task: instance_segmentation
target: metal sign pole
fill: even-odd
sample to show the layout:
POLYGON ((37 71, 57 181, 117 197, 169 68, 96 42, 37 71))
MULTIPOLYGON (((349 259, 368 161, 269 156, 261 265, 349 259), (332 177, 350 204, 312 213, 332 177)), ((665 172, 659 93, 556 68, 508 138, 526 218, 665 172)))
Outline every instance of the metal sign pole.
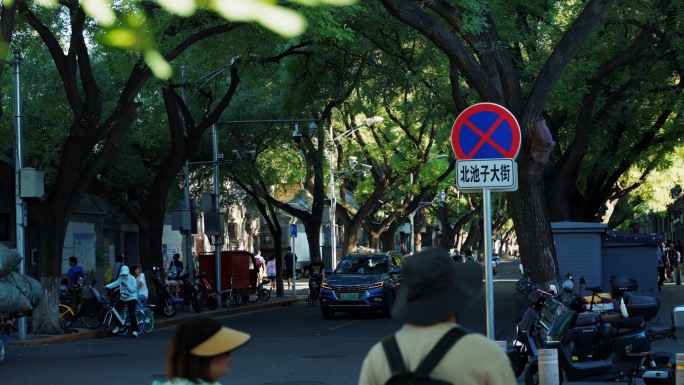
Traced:
MULTIPOLYGON (((219 213, 219 230, 223 228, 220 215, 220 195, 219 180, 220 174, 219 174, 218 151, 218 132, 216 124, 212 125, 212 130, 213 174, 213 205, 212 209, 219 213)), ((216 282, 215 284, 217 292, 221 292, 222 288, 221 283, 222 279, 221 252, 221 247, 217 241, 214 248, 216 275, 216 282)))
MULTIPOLYGON (((20 190, 21 186, 21 171, 23 167, 22 140, 22 103, 21 72, 21 65, 22 57, 20 51, 15 51, 13 57, 12 63, 13 69, 14 103, 14 114, 16 134, 15 169, 15 196, 16 206, 15 210, 16 238, 16 249, 21 257, 20 270, 20 274, 25 274, 25 224, 25 204, 22 199, 20 190)), ((20 317, 18 323, 18 338, 25 341, 27 329, 26 317, 20 317)))
MULTIPOLYGON (((293 296, 296 296, 296 261, 295 254, 296 256, 295 245, 295 236, 293 236, 292 239, 292 280, 293 296)), ((295 234, 297 233, 293 233, 293 235, 295 234)))
POLYGON ((487 337, 493 340, 495 339, 494 318, 494 302, 493 273, 491 252, 492 250, 492 232, 491 207, 491 190, 487 188, 483 188, 483 203, 484 235, 485 242, 484 245, 484 257, 485 261, 484 265, 485 271, 486 296, 487 320, 487 337))

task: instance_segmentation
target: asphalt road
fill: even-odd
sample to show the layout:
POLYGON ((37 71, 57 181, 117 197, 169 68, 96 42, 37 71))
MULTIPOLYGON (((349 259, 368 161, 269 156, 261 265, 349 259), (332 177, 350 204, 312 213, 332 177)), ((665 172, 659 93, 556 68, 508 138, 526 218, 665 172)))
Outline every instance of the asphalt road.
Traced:
MULTIPOLYGON (((234 315, 219 319, 226 325, 252 334, 252 341, 236 352, 230 374, 223 378, 223 383, 248 385, 282 383, 293 385, 298 382, 326 383, 332 385, 351 385, 357 383, 361 363, 369 348, 382 337, 398 329, 401 325, 396 321, 376 314, 354 315, 339 312, 333 320, 323 320, 318 307, 310 307, 303 303, 234 315)), ((16 384, 51 385, 80 383, 104 385, 117 384, 150 384, 154 380, 165 380, 165 355, 173 328, 156 330, 137 339, 130 337, 115 337, 33 346, 10 345, 6 359, 0 366, 1 383, 7 385, 16 384)), ((485 332, 485 299, 484 290, 462 313, 462 323, 470 329, 485 332)), ((517 264, 503 264, 497 279, 505 279, 509 274, 515 279, 517 264)), ((510 311, 502 310, 501 319, 510 319, 510 311)), ((496 281, 496 285, 511 285, 511 282, 496 281)), ((302 279, 297 286, 304 289, 306 283, 302 279)), ((501 294, 501 298, 508 299, 508 295, 501 294)))

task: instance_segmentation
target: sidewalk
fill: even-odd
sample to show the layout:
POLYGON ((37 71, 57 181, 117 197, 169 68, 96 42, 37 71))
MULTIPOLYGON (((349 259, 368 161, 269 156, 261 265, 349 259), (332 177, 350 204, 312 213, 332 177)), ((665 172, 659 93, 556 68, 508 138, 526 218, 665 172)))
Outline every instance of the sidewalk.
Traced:
MULTIPOLYGON (((186 306, 184 310, 178 304, 176 314, 170 318, 163 315, 155 315, 154 330, 175 326, 189 317, 200 316, 216 318, 277 307, 283 307, 302 302, 306 302, 308 288, 304 288, 300 289, 298 284, 296 297, 292 295, 292 291, 286 289, 284 297, 276 297, 274 293, 268 301, 258 301, 254 303, 245 303, 239 306, 232 308, 221 306, 215 310, 210 310, 205 307, 201 313, 197 313, 186 306)), ((82 340, 99 338, 102 327, 95 329, 80 328, 68 329, 75 331, 71 333, 60 335, 49 335, 27 334, 25 340, 18 340, 16 333, 12 333, 10 340, 6 343, 10 345, 20 345, 22 346, 65 343, 82 340)), ((76 325, 81 325, 81 320, 75 320, 76 325)))
POLYGON ((662 289, 659 293, 658 297, 660 301, 659 322, 661 324, 672 324, 671 314, 672 308, 679 305, 684 306, 684 283, 681 285, 677 285, 666 281, 662 289))

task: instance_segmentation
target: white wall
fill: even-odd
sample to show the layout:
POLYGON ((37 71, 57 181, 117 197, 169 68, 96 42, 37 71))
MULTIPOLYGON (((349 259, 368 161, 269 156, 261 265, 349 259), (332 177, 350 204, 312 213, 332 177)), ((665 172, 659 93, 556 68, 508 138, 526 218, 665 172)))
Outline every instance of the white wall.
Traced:
MULTIPOLYGON (((171 225, 165 225, 164 228, 162 238, 162 257, 166 264, 168 263, 166 259, 170 260, 175 253, 180 253, 182 262, 187 260, 187 259, 183 245, 183 237, 181 233, 177 230, 172 230, 171 225)), ((162 267, 165 268, 166 266, 162 267)))
POLYGON ((95 226, 93 223, 79 222, 69 222, 66 233, 62 255, 62 274, 67 274, 70 267, 68 261, 71 256, 75 256, 78 260, 78 265, 82 267, 88 275, 91 271, 95 271, 95 226))

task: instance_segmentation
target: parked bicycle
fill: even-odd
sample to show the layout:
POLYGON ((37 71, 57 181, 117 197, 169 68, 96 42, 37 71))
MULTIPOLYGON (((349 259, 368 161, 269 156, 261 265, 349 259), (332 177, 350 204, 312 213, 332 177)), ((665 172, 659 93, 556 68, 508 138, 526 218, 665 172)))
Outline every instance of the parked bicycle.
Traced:
POLYGON ((226 289, 222 290, 218 293, 221 299, 221 303, 225 301, 226 306, 230 308, 235 307, 244 303, 242 298, 243 294, 241 289, 233 289, 233 279, 231 276, 230 283, 230 287, 226 289))
MULTIPOLYGON (((114 305, 115 300, 112 300, 103 306, 108 309, 104 317, 103 326, 100 338, 103 338, 112 325, 115 316, 121 326, 120 325, 118 332, 119 335, 126 335, 130 330, 130 318, 128 312, 128 308, 124 306, 123 314, 119 313, 119 312, 114 305)), ((154 314, 152 310, 146 307, 143 309, 137 308, 135 312, 135 321, 139 327, 140 333, 152 333, 154 326, 154 314)))
POLYGON ((5 336, 9 336, 9 331, 12 326, 14 320, 12 316, 0 314, 0 362, 4 361, 5 355, 6 355, 5 336))
POLYGON ((72 308, 66 304, 60 303, 59 306, 59 321, 60 327, 63 331, 69 329, 73 325, 73 321, 76 319, 76 315, 72 308))
POLYGON ((253 303, 257 302, 259 300, 266 301, 270 298, 271 294, 270 290, 263 287, 263 282, 259 282, 257 285, 255 292, 251 294, 248 298, 248 302, 253 303))
POLYGON ((90 285, 84 286, 82 301, 78 307, 74 306, 74 310, 77 316, 79 316, 83 324, 90 329, 96 329, 100 327, 108 310, 105 306, 107 302, 104 296, 97 290, 96 285, 97 281, 93 280, 90 285))

